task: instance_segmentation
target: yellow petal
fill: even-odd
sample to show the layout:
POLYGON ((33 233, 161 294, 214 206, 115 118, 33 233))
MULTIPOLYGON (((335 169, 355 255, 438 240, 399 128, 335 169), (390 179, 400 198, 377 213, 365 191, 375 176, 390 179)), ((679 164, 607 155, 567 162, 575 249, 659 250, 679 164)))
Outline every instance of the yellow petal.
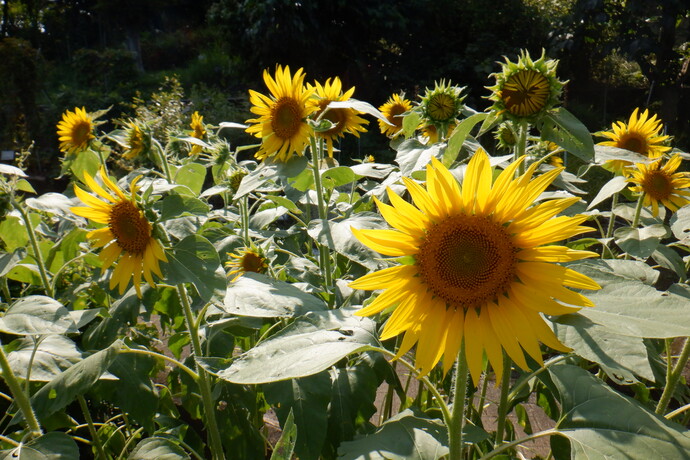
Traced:
POLYGON ((396 286, 400 284, 401 280, 405 280, 415 276, 418 271, 417 266, 407 265, 399 265, 367 274, 350 283, 349 287, 357 289, 368 290, 384 289, 392 285, 396 286))
POLYGON ((382 254, 390 256, 402 256, 415 254, 418 250, 418 242, 414 237, 396 230, 378 229, 358 229, 351 227, 354 236, 362 243, 372 249, 382 254))

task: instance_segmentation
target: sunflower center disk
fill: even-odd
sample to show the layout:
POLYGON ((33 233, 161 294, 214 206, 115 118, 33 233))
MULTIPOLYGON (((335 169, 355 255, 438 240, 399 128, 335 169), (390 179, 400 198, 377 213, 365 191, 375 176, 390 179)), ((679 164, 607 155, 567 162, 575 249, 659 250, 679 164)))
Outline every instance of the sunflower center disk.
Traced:
POLYGON ((525 70, 517 73, 508 78, 502 90, 502 98, 508 111, 517 116, 529 116, 537 113, 545 106, 549 95, 549 85, 547 79, 541 73, 531 70, 525 70))
POLYGON ((301 110, 299 104, 292 98, 284 97, 276 101, 271 119, 271 126, 274 133, 280 138, 285 140, 290 139, 299 132, 301 121, 301 110))
POLYGON ((137 207, 132 203, 128 201, 122 201, 112 207, 109 224, 109 227, 115 238, 118 245, 126 252, 135 255, 143 255, 150 239, 150 226, 148 222, 137 207))
POLYGON ((428 107, 428 114, 431 119, 435 121, 442 122, 449 120, 454 115, 455 109, 455 100, 449 95, 444 93, 435 95, 429 100, 428 107))
POLYGON ((620 142, 620 146, 625 149, 641 154, 647 154, 647 148, 645 140, 637 135, 633 134, 623 137, 620 142))
POLYGON ((516 249, 509 234, 502 227, 485 217, 458 215, 447 218, 429 229, 417 255, 417 262, 422 279, 432 293, 446 301, 448 308, 468 308, 478 307, 493 300, 506 291, 515 278, 515 271, 517 263, 516 249))
POLYGON ((347 109, 336 108, 338 109, 329 109, 326 113, 323 118, 329 120, 334 126, 320 134, 324 135, 337 135, 341 133, 345 125, 346 114, 345 111, 347 109))
POLYGON ((663 200, 668 198, 672 194, 673 189, 670 177, 662 171, 651 171, 646 174, 642 184, 643 190, 657 200, 663 200))
POLYGON ((247 272, 251 272, 262 273, 263 269, 263 265, 264 261, 262 257, 252 252, 246 252, 243 257, 241 263, 243 271, 247 272))
POLYGON ((76 145, 80 145, 85 144, 88 140, 91 128, 90 123, 84 122, 79 122, 73 126, 72 133, 73 143, 76 145))

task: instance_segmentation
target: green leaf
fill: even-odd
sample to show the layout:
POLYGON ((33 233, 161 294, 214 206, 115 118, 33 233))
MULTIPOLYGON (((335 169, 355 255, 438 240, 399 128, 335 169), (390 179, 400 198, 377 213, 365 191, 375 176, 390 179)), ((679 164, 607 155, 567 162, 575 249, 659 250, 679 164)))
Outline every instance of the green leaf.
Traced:
POLYGON ((455 127, 448 140, 448 145, 443 155, 443 163, 446 167, 450 167, 457 157, 467 137, 473 128, 480 122, 486 120, 489 115, 488 113, 480 112, 481 113, 476 113, 464 119, 455 127))
POLYGON ((155 204, 155 208, 160 212, 160 221, 164 221, 186 216, 204 216, 208 215, 210 209, 209 205, 195 197, 171 194, 167 196, 155 204))
POLYGON ((0 451, 0 460, 52 460, 75 459, 80 458, 80 453, 79 448, 74 440, 67 434, 60 432, 49 432, 16 448, 0 451))
POLYGON ((419 126, 421 122, 421 115, 416 111, 412 111, 404 115, 402 122, 402 127, 405 138, 410 138, 415 132, 419 126))
POLYGON ((215 297, 220 299, 224 296, 227 284, 225 273, 221 265, 217 251, 207 239, 197 235, 189 235, 176 245, 171 252, 167 253, 168 258, 167 271, 169 284, 192 283, 196 288, 200 296, 205 302, 215 297))
POLYGON ((196 163, 188 163, 188 164, 180 166, 175 173, 174 182, 177 184, 187 186, 193 193, 193 194, 198 196, 201 192, 206 175, 206 169, 203 165, 196 163))
POLYGON ((690 246, 690 206, 684 206, 671 215, 670 222, 671 230, 676 238, 678 239, 680 244, 690 246))
POLYGON ((595 206, 608 198, 624 189, 628 183, 625 177, 621 176, 615 176, 609 181, 601 188, 596 196, 590 203, 587 208, 587 211, 595 206))
POLYGON ((78 178, 83 183, 85 183, 84 177, 86 172, 93 178, 98 171, 101 165, 101 161, 97 153, 89 149, 81 152, 69 161, 69 168, 74 176, 78 178))
POLYGON ((300 459, 309 460, 318 460, 326 437, 327 429, 327 410, 330 399, 330 379, 328 373, 321 372, 314 375, 302 378, 276 382, 262 386, 267 401, 274 407, 282 426, 286 426, 288 417, 290 413, 294 414, 294 420, 297 430, 297 436, 295 444, 295 452, 300 459))
POLYGON ((83 394, 97 382, 116 358, 122 346, 122 342, 118 340, 109 347, 95 353, 69 368, 48 383, 32 396, 31 402, 38 418, 43 419, 64 408, 78 396, 83 394))
POLYGON ((288 283, 270 278, 262 274, 247 272, 228 286, 223 304, 218 306, 226 312, 233 315, 271 318, 278 317, 292 317, 299 316, 311 311, 323 311, 328 308, 323 301, 312 295, 304 292, 288 283))
POLYGON ((590 132, 582 122, 564 108, 560 107, 548 112, 545 117, 539 128, 540 130, 542 139, 553 142, 588 163, 594 159, 594 144, 590 132))
POLYGON ((668 235, 668 228, 662 224, 655 224, 648 226, 639 228, 623 227, 616 229, 614 236, 616 244, 627 253, 634 257, 641 259, 646 259, 652 255, 659 245, 660 241, 668 235))
POLYGON ((325 221, 314 219, 309 223, 308 234, 320 244, 324 245, 351 260, 373 270, 382 268, 383 263, 379 254, 359 242, 352 232, 351 228, 365 229, 388 228, 385 222, 378 214, 362 212, 338 222, 325 221))
POLYGON ((5 244, 4 249, 9 252, 19 249, 26 249, 29 242, 29 237, 23 222, 19 217, 8 215, 0 223, 0 238, 5 244))
POLYGON ((571 348, 578 355, 588 360, 599 364, 611 379, 622 385, 628 385, 638 382, 637 376, 653 381, 654 377, 649 361, 647 349, 642 338, 620 335, 613 330, 595 323, 584 316, 577 314, 569 314, 558 317, 553 325, 554 331, 562 343, 571 348))
POLYGON ((0 318, 0 331, 18 335, 40 335, 73 333, 78 331, 74 322, 67 309, 59 302, 49 297, 37 295, 33 295, 19 299, 7 309, 4 316, 0 318))
POLYGON ((153 436, 144 439, 140 441, 128 457, 128 460, 169 460, 190 459, 189 455, 180 447, 170 439, 157 436, 153 436))
POLYGON ((26 250, 22 248, 19 248, 10 253, 0 253, 0 277, 4 276, 18 264, 26 257, 26 250))
POLYGON ((628 150, 611 146, 597 145, 594 146, 596 157, 596 163, 599 164, 614 160, 621 160, 626 161, 632 164, 635 163, 649 163, 654 160, 644 155, 628 150))
POLYGON ((363 163, 361 164, 357 164, 350 167, 354 173, 360 176, 367 177, 371 177, 377 179, 384 179, 392 172, 394 168, 392 165, 377 163, 363 163))
POLYGON ((687 275, 687 270, 683 259, 673 248, 660 244, 652 254, 652 258, 661 266, 675 272, 682 282, 685 280, 687 275))
POLYGON ((658 416, 635 400, 618 393, 581 368, 569 365, 557 365, 549 368, 549 372, 560 393, 563 414, 556 427, 557 431, 571 441, 571 458, 576 459, 602 460, 619 459, 675 459, 686 458, 690 448, 690 433, 683 427, 658 416))
POLYGON ((71 211, 71 207, 75 205, 71 200, 64 195, 59 193, 54 193, 50 192, 42 195, 36 198, 27 198, 24 203, 30 208, 39 211, 58 215, 65 218, 77 218, 71 211))
POLYGON ((321 173, 323 186, 327 189, 331 189, 354 182, 357 178, 357 177, 350 167, 344 166, 340 166, 325 170, 321 173))
POLYGON ((297 427, 294 422, 294 415, 291 407, 289 414, 283 423, 281 435, 274 447, 270 460, 291 460, 294 452, 297 435, 297 427))
POLYGON ((585 295, 594 302, 595 307, 579 310, 580 314, 620 335, 648 338, 663 338, 684 337, 690 335, 690 315, 687 314, 688 300, 682 296, 670 291, 662 292, 640 280, 627 277, 643 263, 629 264, 633 261, 619 261, 618 267, 632 269, 626 274, 620 275, 616 272, 607 273, 600 267, 614 261, 586 261, 568 266, 592 278, 603 287, 599 291, 585 291, 585 295))
POLYGON ((115 382, 110 382, 115 388, 115 395, 111 401, 149 432, 154 432, 154 418, 157 414, 159 399, 153 383, 149 375, 156 365, 155 359, 149 356, 136 355, 128 353, 118 354, 114 361, 109 367, 109 371, 119 379, 115 382))
POLYGON ((37 346, 31 337, 25 337, 18 340, 13 350, 7 356, 11 368, 18 377, 23 379, 27 379, 27 371, 31 361, 31 381, 40 382, 48 382, 82 359, 82 354, 73 341, 67 337, 60 335, 50 335, 42 338, 37 346))
POLYGON ((340 445, 339 458, 345 460, 436 460, 448 454, 448 436, 446 427, 440 420, 424 418, 421 414, 406 409, 385 422, 376 433, 350 442, 345 442, 340 445))
POLYGON ((22 177, 28 177, 24 172, 23 170, 15 166, 9 165, 4 163, 0 163, 0 174, 22 177))
POLYGON ((423 170, 431 160, 431 157, 441 158, 441 144, 434 144, 431 146, 427 146, 414 139, 407 139, 401 143, 398 149, 395 161, 400 165, 400 171, 403 176, 409 176, 415 171, 423 170))
POLYGON ((307 376, 323 371, 348 355, 370 349, 372 345, 378 346, 375 330, 375 324, 371 319, 353 317, 350 313, 342 310, 332 310, 320 312, 311 312, 297 319, 287 327, 238 357, 231 366, 217 373, 220 378, 237 384, 255 384, 272 382, 307 376))
POLYGON ((271 201, 277 205, 286 209, 290 212, 298 215, 302 213, 302 212, 297 206, 294 202, 285 197, 276 195, 264 195, 263 198, 271 201))

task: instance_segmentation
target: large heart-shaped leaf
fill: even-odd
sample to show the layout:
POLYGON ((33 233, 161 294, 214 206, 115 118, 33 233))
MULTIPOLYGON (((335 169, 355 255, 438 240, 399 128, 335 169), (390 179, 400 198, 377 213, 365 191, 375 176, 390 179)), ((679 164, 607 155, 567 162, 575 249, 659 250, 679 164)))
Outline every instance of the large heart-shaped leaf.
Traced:
POLYGON ((40 335, 72 333, 77 332, 77 328, 68 310, 59 302, 49 297, 37 295, 33 295, 19 299, 7 309, 4 316, 0 318, 0 331, 18 335, 40 335))

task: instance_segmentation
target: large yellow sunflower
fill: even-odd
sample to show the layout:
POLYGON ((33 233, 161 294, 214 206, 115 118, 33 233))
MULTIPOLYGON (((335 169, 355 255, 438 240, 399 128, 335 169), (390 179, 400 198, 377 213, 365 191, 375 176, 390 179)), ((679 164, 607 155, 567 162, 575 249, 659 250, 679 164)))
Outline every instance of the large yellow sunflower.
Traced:
POLYGON ((652 207, 653 215, 658 216, 659 201, 669 210, 674 211, 690 203, 686 197, 690 196, 690 191, 684 189, 690 188, 690 176, 685 172, 675 173, 681 163, 680 155, 675 155, 661 168, 661 159, 649 164, 636 164, 636 168, 630 168, 626 170, 630 176, 629 181, 635 185, 629 188, 635 192, 644 193, 643 204, 652 207))
MULTIPOLYGON (((359 138, 359 132, 367 132, 363 125, 368 124, 368 121, 358 116, 359 112, 351 108, 331 108, 322 116, 333 124, 327 131, 316 132, 317 136, 325 139, 327 143, 329 157, 333 158, 333 141, 341 137, 346 133, 352 134, 359 138)), ((342 84, 339 78, 335 77, 332 82, 329 78, 323 86, 317 81, 314 88, 316 98, 311 100, 310 105, 315 106, 314 118, 319 118, 330 102, 337 101, 346 101, 350 99, 354 92, 355 88, 353 87, 343 94, 342 89, 342 84)), ((308 89, 313 89, 309 84, 308 89)))
POLYGON ((101 166, 100 173, 107 190, 98 184, 88 173, 84 174, 85 181, 91 190, 103 199, 98 199, 75 185, 74 189, 77 197, 88 206, 71 208, 72 213, 108 226, 87 233, 87 237, 95 248, 103 248, 99 256, 103 263, 102 270, 106 270, 119 258, 111 276, 109 286, 112 290, 119 285, 119 292, 121 296, 132 278, 138 297, 142 296, 140 287, 142 275, 151 286, 155 287, 152 274, 162 277, 159 261, 168 262, 160 242, 152 235, 152 228, 135 199, 137 192, 137 178, 131 184, 131 196, 127 197, 123 192, 107 175, 105 169, 101 166))
POLYGON ((301 67, 292 77, 289 66, 284 67, 278 66, 274 80, 266 70, 263 75, 264 81, 271 93, 270 97, 252 90, 249 91, 250 101, 253 105, 250 110, 260 117, 247 120, 247 123, 254 123, 245 131, 262 139, 261 147, 254 157, 261 160, 269 158, 282 162, 286 162, 294 155, 302 155, 312 131, 306 119, 317 108, 307 103, 313 93, 313 89, 306 89, 303 84, 305 76, 301 67))
POLYGON ((393 94, 379 109, 391 124, 388 124, 381 120, 378 120, 381 133, 391 138, 393 138, 399 135, 402 129, 403 117, 402 115, 412 109, 412 103, 401 94, 393 94))
MULTIPOLYGON (((607 137, 611 140, 598 143, 598 145, 611 146, 628 150, 644 155, 652 159, 660 157, 672 148, 662 144, 670 137, 659 133, 664 127, 654 114, 650 119, 648 109, 639 114, 639 108, 635 108, 627 124, 621 121, 612 123, 612 130, 596 133, 602 136, 607 137)), ((632 166, 630 162, 623 160, 611 160, 602 165, 607 169, 618 174, 622 174, 625 167, 632 166)))
POLYGON ((62 115, 62 119, 57 125, 57 134, 59 138, 60 146, 60 151, 70 154, 74 154, 86 149, 90 141, 96 137, 93 134, 93 120, 82 106, 81 109, 75 107, 74 113, 68 110, 62 115))
POLYGON ((356 237, 364 244, 384 255, 396 257, 402 264, 366 275, 351 283, 351 287, 368 290, 384 290, 374 301, 357 313, 363 316, 374 315, 391 306, 396 306, 382 333, 382 340, 405 333, 397 357, 401 356, 417 343, 415 364, 425 375, 442 359, 445 373, 450 369, 464 339, 466 359, 475 383, 482 372, 482 357, 485 352, 499 380, 503 371, 502 348, 523 370, 528 368, 523 350, 541 364, 542 358, 538 340, 559 351, 567 351, 542 319, 541 313, 557 315, 575 311, 580 307, 594 305, 586 297, 567 288, 600 289, 597 283, 576 271, 556 264, 596 256, 594 252, 574 250, 551 244, 592 229, 580 225, 587 216, 556 216, 579 198, 554 199, 533 205, 534 201, 564 168, 556 168, 532 180, 537 163, 516 179, 515 172, 524 157, 513 163, 500 174, 492 185, 492 172, 487 155, 479 149, 469 163, 461 187, 449 170, 434 158, 426 171, 426 189, 408 177, 403 179, 415 205, 405 201, 389 189, 388 194, 392 206, 376 201, 382 215, 395 229, 353 230, 356 237))
MULTIPOLYGON (((189 133, 191 137, 202 140, 206 134, 206 130, 203 123, 203 116, 200 116, 198 111, 196 111, 192 114, 190 126, 193 130, 189 133)), ((190 156, 194 155, 198 155, 202 150, 202 146, 195 144, 193 144, 192 148, 189 154, 190 156)))

